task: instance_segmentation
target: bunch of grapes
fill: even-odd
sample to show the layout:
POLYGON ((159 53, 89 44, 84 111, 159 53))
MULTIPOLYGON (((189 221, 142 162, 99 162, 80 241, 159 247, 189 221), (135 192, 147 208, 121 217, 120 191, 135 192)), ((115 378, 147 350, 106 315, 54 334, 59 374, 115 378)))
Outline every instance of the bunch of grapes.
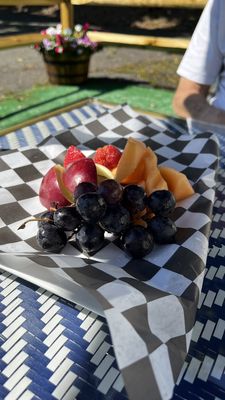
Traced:
POLYGON ((166 190, 161 190, 155 191, 148 197, 142 187, 132 184, 124 187, 111 178, 103 181, 97 186, 89 182, 82 182, 76 188, 74 194, 74 204, 43 213, 38 224, 37 242, 43 250, 51 252, 60 252, 66 244, 69 238, 73 237, 81 251, 87 254, 92 254, 100 249, 104 244, 105 232, 115 235, 120 241, 122 247, 132 258, 142 258, 149 254, 153 249, 154 243, 163 244, 173 242, 176 231, 176 226, 170 217, 175 208, 176 203, 173 194, 166 190))

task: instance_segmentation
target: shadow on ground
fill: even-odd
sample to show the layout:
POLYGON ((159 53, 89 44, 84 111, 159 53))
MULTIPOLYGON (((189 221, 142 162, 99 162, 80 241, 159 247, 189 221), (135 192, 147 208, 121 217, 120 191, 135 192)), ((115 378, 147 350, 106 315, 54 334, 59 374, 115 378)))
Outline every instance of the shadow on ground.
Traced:
MULTIPOLYGON (((171 105, 173 91, 177 84, 176 70, 183 54, 156 50, 117 46, 105 46, 102 52, 96 53, 91 60, 88 83, 82 87, 56 86, 49 85, 44 63, 41 56, 30 47, 20 47, 1 51, 0 64, 1 73, 0 92, 0 129, 4 129, 47 113, 75 103, 86 98, 96 98, 114 104, 128 103, 132 107, 173 116, 171 105)), ((172 37, 190 37, 201 14, 201 10, 159 8, 76 6, 74 15, 74 23, 83 23, 88 21, 93 29, 126 33, 167 36, 172 37)), ((59 12, 57 7, 28 7, 0 7, 1 17, 0 36, 12 35, 30 32, 39 32, 43 29, 59 22, 59 12)))
MULTIPOLYGON (((91 6, 75 6, 74 23, 84 23, 88 21, 94 29, 126 33, 159 35, 172 37, 176 36, 183 37, 189 37, 193 31, 201 13, 202 9, 172 8, 135 7, 91 6)), ((23 7, 1 7, 1 22, 0 35, 7 35, 31 32, 38 32, 43 28, 52 24, 59 22, 60 18, 57 6, 47 7, 31 7, 25 6, 23 7)))
POLYGON ((77 103, 86 99, 95 99, 105 104, 110 104, 114 105, 121 104, 129 104, 131 107, 142 110, 150 111, 167 115, 174 115, 171 106, 173 92, 162 89, 160 90, 152 88, 144 82, 138 84, 132 81, 123 79, 103 78, 90 78, 86 84, 81 86, 66 86, 48 85, 36 87, 29 91, 23 93, 23 96, 16 98, 13 96, 9 97, 3 101, 0 106, 0 131, 17 125, 41 116, 44 120, 49 112, 54 112, 65 107, 75 107, 77 103))
POLYGON ((47 106, 54 102, 60 101, 66 102, 68 106, 67 100, 69 96, 77 97, 79 99, 92 97, 93 91, 96 98, 100 97, 113 91, 123 91, 127 88, 134 84, 134 82, 129 80, 122 79, 98 78, 90 78, 87 83, 80 86, 62 86, 49 86, 51 85, 45 87, 45 91, 46 95, 42 101, 36 102, 34 104, 26 105, 26 102, 21 99, 23 102, 23 106, 16 110, 10 112, 1 116, 0 112, 0 121, 13 117, 18 116, 22 113, 30 111, 40 107, 47 106), (63 87, 64 91, 62 93, 63 87), (67 90, 67 93, 64 92, 67 90))

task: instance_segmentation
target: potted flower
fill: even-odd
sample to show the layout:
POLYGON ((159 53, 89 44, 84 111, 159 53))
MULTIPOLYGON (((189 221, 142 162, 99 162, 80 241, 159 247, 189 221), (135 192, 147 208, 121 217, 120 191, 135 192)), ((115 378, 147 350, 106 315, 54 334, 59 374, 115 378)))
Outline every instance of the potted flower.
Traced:
POLYGON ((100 47, 96 43, 90 40, 87 33, 89 26, 87 23, 83 25, 75 25, 74 30, 66 29, 62 30, 62 26, 59 24, 55 27, 51 27, 41 32, 43 36, 42 41, 34 46, 43 56, 50 83, 57 84, 71 85, 84 83, 87 79, 89 66, 90 56, 100 47))

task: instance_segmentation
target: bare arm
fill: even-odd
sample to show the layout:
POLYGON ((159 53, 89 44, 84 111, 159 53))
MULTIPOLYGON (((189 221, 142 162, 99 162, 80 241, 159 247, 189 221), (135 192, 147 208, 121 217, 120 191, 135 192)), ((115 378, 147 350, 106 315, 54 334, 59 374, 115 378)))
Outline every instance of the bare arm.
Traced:
POLYGON ((182 117, 186 118, 190 118, 201 121, 213 124, 218 124, 225 125, 225 111, 222 110, 210 105, 207 100, 207 96, 209 92, 209 86, 199 84, 185 78, 181 77, 173 100, 173 107, 176 114, 182 117))

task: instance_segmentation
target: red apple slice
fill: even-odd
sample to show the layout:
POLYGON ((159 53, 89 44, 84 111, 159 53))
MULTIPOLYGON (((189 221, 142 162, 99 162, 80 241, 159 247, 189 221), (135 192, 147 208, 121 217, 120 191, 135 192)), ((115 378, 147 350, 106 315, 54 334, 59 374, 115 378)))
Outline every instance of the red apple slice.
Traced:
POLYGON ((63 180, 63 175, 65 171, 65 168, 58 164, 55 166, 55 170, 58 183, 60 190, 66 199, 71 203, 75 202, 74 201, 73 195, 65 186, 63 180))
POLYGON ((40 187, 39 194, 39 198, 42 205, 48 209, 57 205, 57 206, 61 207, 65 206, 69 204, 68 200, 66 199, 60 189, 58 182, 55 167, 54 165, 47 173, 43 178, 40 187))

